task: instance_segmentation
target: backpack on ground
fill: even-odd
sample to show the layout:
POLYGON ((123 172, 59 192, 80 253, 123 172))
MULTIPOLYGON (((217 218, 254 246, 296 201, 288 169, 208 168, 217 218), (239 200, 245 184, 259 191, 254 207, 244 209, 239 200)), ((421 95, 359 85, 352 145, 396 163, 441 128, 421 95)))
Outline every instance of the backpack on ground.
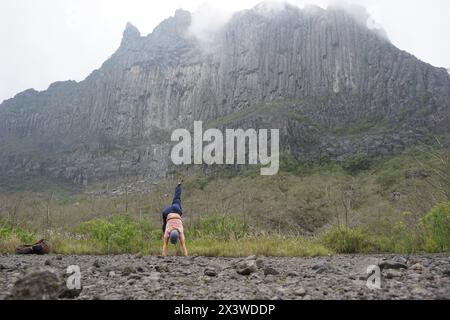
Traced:
POLYGON ((41 255, 42 254, 48 254, 50 250, 49 246, 45 243, 45 239, 44 241, 43 239, 32 245, 21 245, 17 247, 16 248, 16 254, 37 254, 41 255))

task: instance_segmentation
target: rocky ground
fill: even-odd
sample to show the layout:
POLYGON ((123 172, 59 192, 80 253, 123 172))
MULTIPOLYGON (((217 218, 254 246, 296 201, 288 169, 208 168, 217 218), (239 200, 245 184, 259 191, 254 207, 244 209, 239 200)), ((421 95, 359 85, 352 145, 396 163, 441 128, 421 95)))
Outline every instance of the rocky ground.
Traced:
POLYGON ((279 258, 251 257, 245 258, 167 257, 123 255, 115 256, 61 256, 57 255, 35 256, 0 255, 0 299, 42 298, 53 299, 57 298, 66 299, 290 299, 450 299, 450 257, 446 255, 402 256, 336 256, 305 258, 279 258), (368 289, 366 268, 371 265, 379 265, 381 272, 381 289, 368 289), (69 265, 79 265, 82 290, 68 290, 66 283, 77 283, 65 273, 69 265))

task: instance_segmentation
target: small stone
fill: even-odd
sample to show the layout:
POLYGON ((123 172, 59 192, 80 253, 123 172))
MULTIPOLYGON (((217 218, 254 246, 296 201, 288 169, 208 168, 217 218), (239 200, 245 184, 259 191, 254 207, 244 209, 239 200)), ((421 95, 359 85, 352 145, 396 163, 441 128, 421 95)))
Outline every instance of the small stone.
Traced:
POLYGON ((395 257, 391 259, 391 261, 402 264, 405 264, 406 265, 408 261, 406 258, 399 256, 395 256, 395 257))
POLYGON ((411 292, 414 296, 415 295, 423 296, 428 294, 427 290, 424 289, 419 287, 414 288, 411 292))
POLYGON ((333 270, 333 267, 327 263, 319 263, 312 266, 312 270, 313 270, 318 274, 319 274, 333 270))
POLYGON ((161 274, 158 272, 152 272, 148 278, 146 278, 150 281, 159 281, 161 277, 161 274))
POLYGON ((108 277, 115 277, 116 275, 117 274, 113 271, 111 271, 108 273, 108 277))
POLYGON ((450 268, 448 269, 443 270, 443 274, 446 276, 450 277, 450 268))
POLYGON ((264 266, 264 260, 261 258, 257 258, 255 262, 258 269, 262 269, 264 266))
POLYGON ((402 275, 403 274, 399 271, 395 270, 390 270, 386 272, 386 277, 387 279, 400 278, 402 275))
POLYGON ((249 275, 256 271, 257 269, 255 260, 245 260, 238 264, 236 268, 237 268, 236 272, 239 274, 248 276, 249 275))
POLYGON ((208 268, 206 269, 205 269, 204 273, 206 276, 213 277, 217 276, 217 272, 213 269, 212 268, 208 268))
POLYGON ((382 270, 385 269, 392 269, 396 270, 401 269, 407 269, 407 265, 403 263, 390 260, 391 261, 383 261, 378 265, 382 270))
POLYGON ((249 277, 250 280, 261 280, 260 276, 256 273, 252 273, 249 277))
POLYGON ((46 259, 48 260, 45 260, 44 265, 49 266, 53 265, 52 264, 52 261, 50 259, 46 259))
POLYGON ((143 258, 143 254, 141 252, 137 253, 134 257, 137 259, 139 259, 143 258))
POLYGON ((232 275, 229 275, 229 278, 232 280, 238 280, 238 276, 234 274, 230 274, 232 275))
POLYGON ((145 268, 143 266, 139 266, 136 268, 137 272, 145 272, 145 268))
POLYGON ((97 259, 93 262, 93 266, 97 268, 100 268, 101 266, 101 262, 97 259))
POLYGON ((142 275, 136 274, 132 274, 128 276, 128 279, 138 280, 142 279, 142 275))
POLYGON ((136 273, 136 268, 135 268, 132 266, 126 266, 122 271, 122 275, 127 276, 131 274, 136 273))
POLYGON ((412 273, 408 275, 408 277, 413 279, 416 280, 416 281, 421 279, 422 277, 423 276, 417 273, 412 273))
POLYGON ((287 273, 286 276, 289 277, 298 277, 299 275, 297 272, 291 271, 287 273))
POLYGON ((191 275, 192 273, 193 272, 188 269, 186 269, 181 271, 184 275, 191 275))
POLYGON ((415 264, 409 268, 412 270, 418 271, 422 271, 424 270, 424 266, 422 264, 418 263, 415 264))
POLYGON ((191 265, 190 261, 186 259, 183 259, 180 263, 180 265, 186 267, 191 265))
POLYGON ((280 273, 277 270, 272 267, 268 266, 267 265, 264 269, 264 275, 277 275, 280 273))
POLYGON ((161 272, 169 272, 169 269, 167 265, 157 265, 155 268, 156 271, 161 272))
POLYGON ((59 297, 59 298, 64 299, 73 299, 79 296, 81 296, 80 295, 84 288, 79 288, 81 289, 71 289, 73 290, 68 289, 64 290, 59 297))
POLYGON ((63 258, 63 256, 61 255, 57 255, 56 258, 56 260, 62 260, 63 258))
POLYGON ((297 296, 304 297, 306 295, 306 291, 303 287, 299 287, 299 288, 294 289, 293 293, 297 296))

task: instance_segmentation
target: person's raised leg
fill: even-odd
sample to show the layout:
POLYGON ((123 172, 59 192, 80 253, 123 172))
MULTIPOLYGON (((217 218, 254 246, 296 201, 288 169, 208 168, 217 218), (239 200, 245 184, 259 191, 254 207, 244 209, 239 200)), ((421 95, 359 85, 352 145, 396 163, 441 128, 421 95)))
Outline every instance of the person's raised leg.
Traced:
POLYGON ((175 190, 174 199, 173 197, 172 205, 177 205, 182 211, 181 206, 181 196, 182 190, 181 183, 183 182, 179 182, 175 190))

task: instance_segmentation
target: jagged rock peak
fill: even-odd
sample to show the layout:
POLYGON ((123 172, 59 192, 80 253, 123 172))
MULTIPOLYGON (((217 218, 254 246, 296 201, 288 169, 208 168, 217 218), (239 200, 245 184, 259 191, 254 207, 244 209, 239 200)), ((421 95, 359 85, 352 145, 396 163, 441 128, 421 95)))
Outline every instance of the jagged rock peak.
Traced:
POLYGON ((154 29, 153 34, 156 37, 166 36, 181 35, 187 30, 190 25, 191 21, 191 13, 182 9, 176 9, 174 16, 167 19, 162 22, 154 29))
POLYGON ((127 47, 141 37, 140 31, 133 24, 129 22, 127 22, 126 27, 123 33, 123 39, 122 37, 121 47, 127 47))
POLYGON ((138 38, 141 36, 140 32, 137 27, 135 27, 132 23, 128 22, 127 21, 126 27, 124 31, 123 36, 124 40, 126 38, 132 39, 133 38, 138 38))
POLYGON ((186 19, 190 19, 191 15, 191 13, 190 12, 180 8, 176 10, 175 13, 174 17, 177 18, 186 19))

